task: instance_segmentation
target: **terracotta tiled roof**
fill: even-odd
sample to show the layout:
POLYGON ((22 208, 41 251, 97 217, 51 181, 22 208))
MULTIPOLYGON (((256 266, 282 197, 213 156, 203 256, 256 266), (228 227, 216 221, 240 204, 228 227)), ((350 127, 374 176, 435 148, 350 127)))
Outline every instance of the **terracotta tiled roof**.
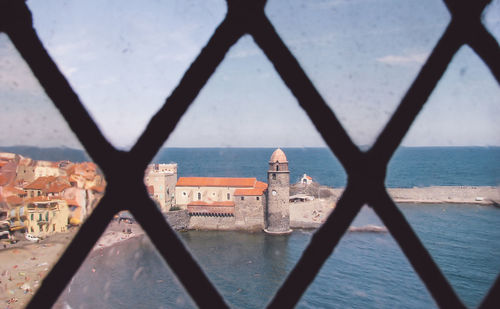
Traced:
POLYGON ((74 199, 67 199, 66 202, 68 205, 69 206, 74 206, 81 207, 81 205, 74 199))
POLYGON ((261 196, 263 193, 264 189, 260 188, 255 188, 251 189, 236 189, 233 195, 238 196, 261 196))
POLYGON ((255 185, 255 188, 267 189, 268 188, 268 184, 260 181, 257 181, 255 185))
POLYGON ((54 183, 52 184, 51 184, 47 191, 49 193, 59 193, 66 189, 71 187, 69 184, 65 183, 54 183))
POLYGON ((26 200, 26 203, 39 202, 46 202, 51 200, 51 198, 44 196, 35 196, 37 197, 33 197, 26 200))
POLYGON ((23 199, 17 196, 13 195, 14 196, 10 196, 6 198, 5 197, 6 202, 11 205, 18 205, 23 204, 23 199))
POLYGON ((11 186, 7 186, 3 188, 4 190, 5 191, 15 195, 22 195, 26 194, 24 190, 14 187, 11 186))
POLYGON ((0 186, 3 186, 7 184, 8 180, 8 178, 2 175, 0 175, 0 186))
POLYGON ((0 167, 2 167, 6 165, 7 164, 9 163, 5 161, 0 161, 0 167))
POLYGON ((52 182, 56 180, 56 177, 54 176, 48 176, 44 177, 40 177, 36 179, 36 180, 24 187, 24 189, 29 189, 40 190, 47 189, 48 185, 52 182))
POLYGON ((187 206, 225 206, 233 206, 235 205, 233 201, 216 201, 209 203, 202 201, 193 201, 189 203, 188 202, 187 206))
POLYGON ((201 187, 254 187, 256 182, 256 178, 238 178, 216 177, 180 177, 176 185, 178 187, 182 186, 201 187))
POLYGON ((104 185, 101 185, 97 186, 93 186, 91 189, 91 190, 101 193, 105 191, 105 187, 104 185))
POLYGON ((306 179, 312 180, 312 177, 306 175, 306 179))

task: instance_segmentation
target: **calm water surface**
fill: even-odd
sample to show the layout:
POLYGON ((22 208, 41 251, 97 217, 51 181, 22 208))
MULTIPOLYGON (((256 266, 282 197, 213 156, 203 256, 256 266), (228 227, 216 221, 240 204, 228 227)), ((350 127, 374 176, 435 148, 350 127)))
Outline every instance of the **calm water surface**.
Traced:
MULTIPOLYGON (((347 233, 298 304, 300 308, 431 308, 436 305, 389 233, 347 233)), ((264 308, 281 283, 300 257, 313 232, 308 230, 297 230, 288 236, 271 236, 261 233, 192 231, 179 233, 180 237, 202 266, 208 276, 232 307, 239 308, 264 308)), ((468 308, 477 306, 500 270, 500 228, 500 209, 494 207, 443 204, 439 205, 400 205, 401 209, 458 293, 468 308)), ((131 241, 88 258, 59 300, 58 306, 69 306, 73 308, 190 308, 195 306, 150 243, 146 239, 139 241, 131 241)), ((359 226, 370 224, 381 225, 380 221, 370 208, 365 207, 352 225, 359 226)))

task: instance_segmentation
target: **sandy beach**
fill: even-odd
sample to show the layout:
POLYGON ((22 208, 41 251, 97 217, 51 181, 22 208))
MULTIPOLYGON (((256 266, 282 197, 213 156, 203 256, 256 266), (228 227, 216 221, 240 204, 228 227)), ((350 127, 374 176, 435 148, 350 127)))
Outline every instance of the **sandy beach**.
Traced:
MULTIPOLYGON (((16 244, 12 245, 8 245, 0 250, 0 308, 21 308, 25 307, 40 285, 43 279, 62 254, 64 250, 76 233, 78 229, 73 229, 67 232, 55 234, 37 243, 33 243, 23 239, 16 244)), ((118 223, 113 221, 109 226, 93 248, 94 252, 135 237, 144 234, 143 230, 136 224, 118 223)))

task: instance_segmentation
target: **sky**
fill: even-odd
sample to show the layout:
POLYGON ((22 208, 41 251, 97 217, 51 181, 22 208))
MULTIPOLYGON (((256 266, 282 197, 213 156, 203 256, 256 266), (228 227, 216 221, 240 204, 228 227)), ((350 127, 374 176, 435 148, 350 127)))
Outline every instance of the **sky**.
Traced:
MULTIPOLYGON (((105 136, 119 149, 131 148, 155 112, 161 107, 226 14, 226 4, 224 0, 185 1, 176 0, 164 1, 103 1, 28 0, 28 5, 33 12, 34 26, 42 42, 105 136)), ((341 122, 355 143, 362 145, 372 144, 394 111, 448 24, 451 17, 441 0, 346 0, 302 1, 268 0, 266 13, 281 37, 341 122)), ((322 147, 325 143, 263 53, 249 36, 244 36, 231 49, 166 142, 167 147, 322 147)), ((485 65, 469 47, 464 46, 454 57, 445 74, 403 141, 405 146, 500 146, 500 88, 485 65)), ((0 33, 0 100, 2 108, 0 115, 0 145, 63 146, 77 148, 81 146, 6 36, 0 33)), ((482 21, 490 32, 500 40, 500 0, 496 0, 487 10, 482 21)))

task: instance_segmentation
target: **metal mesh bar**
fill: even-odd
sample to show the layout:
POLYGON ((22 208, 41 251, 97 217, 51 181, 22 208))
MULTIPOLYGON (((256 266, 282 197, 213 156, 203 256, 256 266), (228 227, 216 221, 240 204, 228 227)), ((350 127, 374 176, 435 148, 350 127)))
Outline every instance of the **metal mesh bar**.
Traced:
MULTIPOLYGON (((486 64, 500 84, 500 49, 497 42, 481 23, 481 14, 489 1, 460 1, 444 0, 452 15, 452 21, 371 150, 363 154, 354 144, 290 51, 285 45, 264 13, 265 0, 228 0, 228 14, 161 109, 151 120, 144 132, 130 152, 121 152, 112 147, 99 130, 64 77, 59 71, 45 50, 32 27, 31 14, 22 0, 0 0, 0 30, 6 32, 45 90, 89 154, 103 170, 108 183, 107 191, 101 203, 83 225, 60 259, 48 275, 28 306, 32 308, 48 307, 54 304, 57 298, 83 261, 115 213, 123 209, 130 209, 156 247, 199 307, 227 307, 223 299, 164 219, 154 204, 148 197, 142 182, 143 171, 175 127, 181 117, 223 59, 229 48, 245 33, 250 33, 271 62, 332 151, 342 163, 348 175, 348 185, 337 206, 323 226, 315 233, 301 258, 271 302, 269 307, 287 308, 296 305, 338 243, 363 204, 369 201, 383 221, 440 307, 446 308, 464 307, 450 285, 401 213, 385 191, 384 182, 387 164, 398 146, 445 71, 455 53, 464 44, 470 45, 486 64), (121 173, 120 164, 133 162, 127 182, 121 173), (123 190, 135 193, 125 199, 122 194, 123 190)), ((499 303, 500 275, 481 304, 481 308, 489 308, 499 303)))

